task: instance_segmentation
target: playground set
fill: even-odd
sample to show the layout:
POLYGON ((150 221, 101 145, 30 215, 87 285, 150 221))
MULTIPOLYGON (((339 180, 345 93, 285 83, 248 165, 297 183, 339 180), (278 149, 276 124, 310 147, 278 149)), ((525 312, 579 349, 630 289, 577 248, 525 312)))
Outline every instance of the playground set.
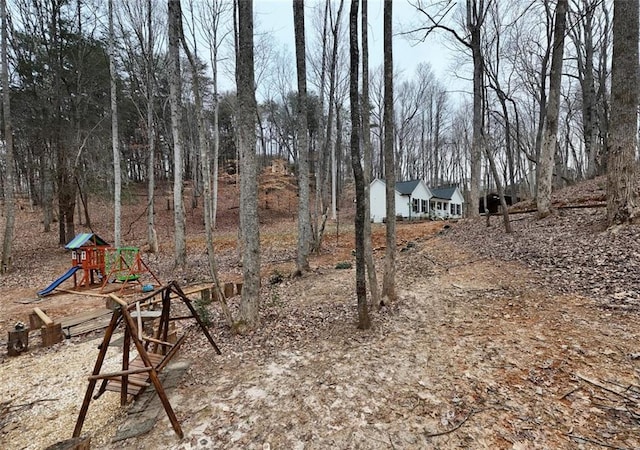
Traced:
POLYGON ((145 273, 150 275, 158 285, 162 285, 160 281, 144 262, 141 257, 139 249, 135 247, 127 247, 113 248, 103 239, 93 233, 81 233, 68 243, 64 248, 71 251, 72 267, 48 286, 36 293, 40 297, 50 295, 65 281, 73 277, 74 290, 101 285, 100 293, 104 293, 109 282, 120 282, 122 285, 119 292, 123 291, 129 282, 136 282, 141 284, 140 277, 145 273))

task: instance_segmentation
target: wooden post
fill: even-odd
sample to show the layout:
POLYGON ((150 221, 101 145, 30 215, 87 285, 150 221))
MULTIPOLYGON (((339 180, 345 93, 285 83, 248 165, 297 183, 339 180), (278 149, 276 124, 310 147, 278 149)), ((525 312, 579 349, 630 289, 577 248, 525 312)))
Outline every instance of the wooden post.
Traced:
MULTIPOLYGON (((121 315, 120 310, 115 310, 109 325, 106 330, 100 349, 98 356, 96 360, 92 374, 95 375, 99 374, 107 352, 110 340, 121 315)), ((90 380, 83 401, 81 408, 73 433, 73 437, 76 438, 80 437, 85 418, 88 410, 92 395, 98 380, 90 380)))
POLYGON ((61 323, 53 323, 42 327, 41 329, 42 345, 44 347, 49 347, 57 343, 61 342, 64 338, 61 323))
POLYGON ((201 300, 203 304, 207 304, 211 303, 211 288, 204 288, 206 289, 201 290, 201 300))
POLYGON ((12 330, 8 332, 8 343, 7 341, 8 355, 11 356, 17 356, 28 350, 29 329, 21 329, 19 330, 12 330))
POLYGON ((234 294, 234 284, 232 283, 225 283, 224 286, 224 294, 225 298, 231 298, 234 294))

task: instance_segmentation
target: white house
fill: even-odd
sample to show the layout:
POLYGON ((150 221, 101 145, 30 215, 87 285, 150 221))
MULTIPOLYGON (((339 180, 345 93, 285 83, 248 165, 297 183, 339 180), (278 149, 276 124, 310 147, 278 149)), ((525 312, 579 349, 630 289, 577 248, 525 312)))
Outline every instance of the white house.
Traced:
MULTIPOLYGON (((431 192, 422 180, 411 180, 413 181, 397 182, 395 188, 395 202, 396 216, 408 219, 429 217, 429 200, 432 196, 431 192)), ((370 185, 370 199, 371 221, 376 222, 382 222, 386 217, 386 186, 385 182, 379 179, 374 179, 370 185)))
POLYGON ((430 199, 430 208, 434 217, 445 219, 452 218, 461 218, 463 213, 464 198, 458 187, 454 186, 449 187, 435 188, 431 189, 432 196, 430 199))

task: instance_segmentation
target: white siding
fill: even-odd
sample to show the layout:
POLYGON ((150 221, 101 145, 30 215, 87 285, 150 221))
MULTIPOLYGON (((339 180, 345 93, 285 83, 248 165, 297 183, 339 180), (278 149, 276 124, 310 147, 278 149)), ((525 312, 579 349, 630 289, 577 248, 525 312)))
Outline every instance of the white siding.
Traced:
MULTIPOLYGON (((425 218, 429 216, 429 200, 432 195, 430 191, 424 182, 420 181, 416 186, 411 195, 402 195, 395 189, 395 200, 396 216, 400 216, 406 219, 411 218, 425 218), (417 198, 419 211, 417 213, 412 210, 412 200, 417 198)), ((371 221, 376 222, 382 222, 386 216, 386 187, 385 182, 379 179, 374 179, 370 185, 370 207, 371 221)))
POLYGON ((371 220, 378 223, 383 221, 386 215, 386 186, 384 182, 378 179, 374 179, 370 185, 370 208, 371 220))

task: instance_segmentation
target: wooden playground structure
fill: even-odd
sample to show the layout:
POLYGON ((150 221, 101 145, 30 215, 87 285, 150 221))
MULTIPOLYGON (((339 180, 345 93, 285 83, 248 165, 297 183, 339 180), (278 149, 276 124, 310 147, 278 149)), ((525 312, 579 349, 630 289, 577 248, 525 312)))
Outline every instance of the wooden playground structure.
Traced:
POLYGON ((159 287, 162 283, 141 258, 140 250, 136 247, 127 247, 113 248, 103 239, 93 233, 80 233, 64 247, 71 251, 72 267, 48 286, 37 293, 40 297, 52 294, 59 287, 61 283, 73 276, 74 290, 100 286, 100 293, 105 293, 109 288, 108 283, 122 283, 117 293, 121 294, 133 282, 142 285, 141 276, 147 273, 159 287))
POLYGON ((188 335, 184 333, 173 342, 170 342, 170 324, 178 321, 194 319, 201 330, 217 354, 222 354, 189 299, 176 282, 172 281, 168 284, 131 304, 112 293, 108 295, 119 307, 115 309, 102 341, 92 374, 88 378, 89 382, 73 434, 74 438, 79 439, 91 400, 98 398, 107 391, 115 391, 120 392, 121 405, 126 405, 128 401, 142 393, 146 387, 153 385, 176 434, 182 439, 183 432, 158 376, 176 354, 188 335), (122 350, 122 367, 119 372, 101 373, 107 350, 115 331, 121 323, 124 331, 122 350), (172 302, 177 300, 185 305, 190 314, 179 316, 172 315, 172 302), (130 353, 132 343, 138 355, 131 360, 130 353), (152 336, 147 335, 148 328, 152 329, 152 336), (94 396, 98 381, 102 382, 94 396), (145 326, 144 321, 151 323, 151 327, 145 326))

